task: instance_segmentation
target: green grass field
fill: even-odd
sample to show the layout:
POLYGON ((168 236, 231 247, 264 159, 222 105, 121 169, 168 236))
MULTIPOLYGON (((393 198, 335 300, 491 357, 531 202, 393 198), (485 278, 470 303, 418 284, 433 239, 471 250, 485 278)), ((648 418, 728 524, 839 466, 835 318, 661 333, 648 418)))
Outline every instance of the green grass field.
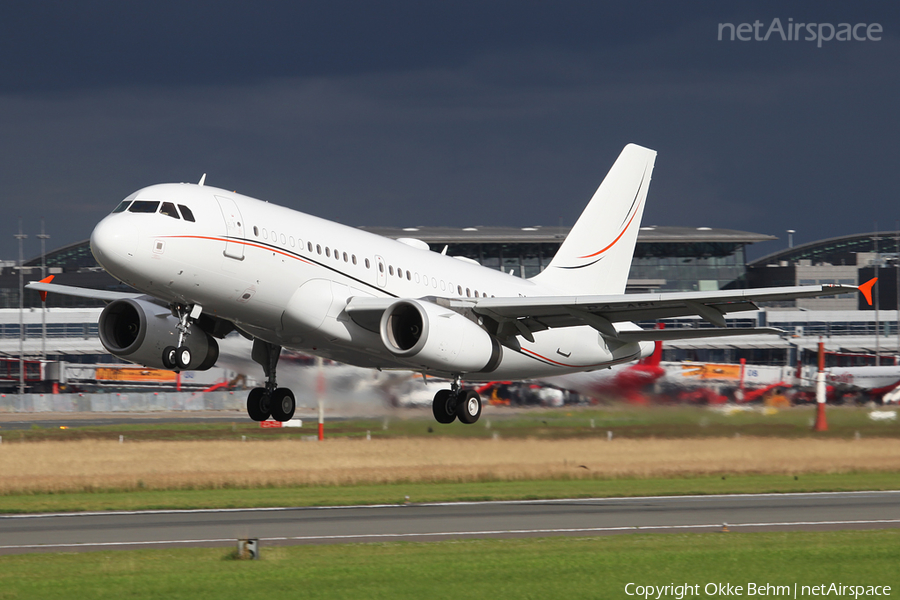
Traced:
POLYGON ((861 472, 832 474, 810 474, 795 476, 773 475, 749 475, 681 478, 615 479, 572 479, 568 480, 401 483, 373 485, 282 487, 241 489, 149 490, 0 495, 0 514, 83 511, 318 506, 404 503, 407 497, 413 503, 457 501, 517 500, 561 498, 746 493, 774 493, 897 489, 900 485, 900 477, 895 473, 861 472))
MULTIPOLYGON (((900 437, 900 420, 876 421, 869 418, 869 409, 858 407, 828 407, 829 432, 817 433, 811 431, 812 420, 815 416, 815 406, 805 406, 773 411, 756 410, 727 412, 696 406, 649 407, 611 406, 598 408, 540 409, 512 412, 501 407, 488 409, 477 424, 469 426, 455 422, 448 426, 437 425, 425 410, 420 417, 339 420, 326 422, 326 437, 364 438, 368 433, 373 437, 424 437, 436 435, 469 438, 489 438, 496 433, 504 437, 546 439, 605 436, 608 430, 617 438, 678 438, 731 437, 735 435, 769 436, 791 438, 801 437, 852 438, 858 435, 866 437, 900 437)), ((66 428, 44 426, 25 430, 0 430, 5 442, 57 440, 103 439, 117 440, 120 434, 131 440, 205 440, 266 439, 300 438, 316 433, 316 424, 312 420, 302 428, 264 429, 242 416, 236 416, 235 423, 131 424, 99 426, 79 426, 77 420, 58 423, 66 428)))
POLYGON ((635 598, 624 593, 628 582, 641 585, 700 584, 701 597, 707 583, 740 585, 747 596, 747 583, 781 585, 889 585, 894 598, 900 589, 900 530, 806 533, 730 533, 635 535, 582 538, 562 538, 278 547, 261 547, 261 561, 237 561, 225 549, 190 549, 0 556, 0 600, 72 598, 165 598, 169 599, 338 598, 492 598, 576 599, 585 598, 635 598))
MULTIPOLYGON (((496 481, 415 483, 411 482, 380 485, 323 486, 156 490, 107 490, 87 492, 45 493, 0 495, 0 513, 53 512, 136 509, 292 506, 400 503, 408 496, 411 502, 691 494, 830 491, 839 490, 896 489, 900 484, 898 473, 852 472, 835 474, 757 475, 700 476, 685 478, 558 479, 535 481, 496 481)), ((439 435, 443 437, 486 438, 498 433, 503 439, 564 439, 606 436, 610 430, 616 439, 732 437, 742 435, 814 439, 823 435, 809 431, 814 408, 800 407, 778 411, 737 411, 730 414, 701 407, 614 407, 537 410, 512 413, 500 408, 486 414, 476 426, 438 426, 429 417, 335 421, 326 426, 327 437, 364 438, 369 431, 373 438, 423 438, 439 435)), ((43 427, 24 430, 0 430, 4 439, 0 451, 9 444, 92 439, 118 440, 120 434, 130 441, 155 440, 191 440, 288 439, 311 435, 315 425, 298 429, 264 429, 243 419, 234 423, 136 424, 79 427, 74 420, 67 429, 43 427)), ((829 438, 900 438, 900 422, 871 420, 868 409, 853 407, 829 407, 829 438)))

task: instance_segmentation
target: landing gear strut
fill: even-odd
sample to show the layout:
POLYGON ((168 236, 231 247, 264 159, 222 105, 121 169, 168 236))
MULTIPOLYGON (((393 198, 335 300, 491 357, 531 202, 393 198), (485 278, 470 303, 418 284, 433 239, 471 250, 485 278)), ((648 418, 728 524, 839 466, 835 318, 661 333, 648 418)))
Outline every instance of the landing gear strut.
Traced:
POLYGON ((288 421, 293 417, 296 406, 294 395, 289 388, 278 388, 276 382, 276 368, 282 347, 255 338, 251 355, 254 361, 262 366, 267 379, 265 387, 255 388, 249 393, 247 404, 248 415, 255 421, 266 421, 270 416, 279 421, 288 421))
POLYGON ((172 308, 173 315, 180 320, 176 328, 178 331, 178 341, 177 346, 169 346, 164 349, 162 359, 162 363, 166 368, 177 371, 187 370, 191 367, 192 355, 190 348, 184 344, 185 339, 190 333, 190 329, 196 308, 199 317, 199 306, 189 305, 175 304, 172 308))
POLYGON ((441 390, 436 393, 432 404, 434 418, 441 424, 451 424, 457 417, 463 424, 472 424, 478 421, 482 411, 482 403, 479 394, 473 390, 465 391, 461 390, 460 378, 456 377, 450 390, 441 390))

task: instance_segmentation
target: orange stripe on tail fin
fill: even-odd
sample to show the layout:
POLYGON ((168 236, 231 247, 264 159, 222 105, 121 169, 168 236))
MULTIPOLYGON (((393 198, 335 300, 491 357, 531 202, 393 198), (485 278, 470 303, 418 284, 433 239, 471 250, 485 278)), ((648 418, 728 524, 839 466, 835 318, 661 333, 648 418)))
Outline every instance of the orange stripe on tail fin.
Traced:
POLYGON ((872 289, 879 278, 876 277, 858 286, 859 291, 863 294, 870 307, 873 303, 872 294, 872 289))

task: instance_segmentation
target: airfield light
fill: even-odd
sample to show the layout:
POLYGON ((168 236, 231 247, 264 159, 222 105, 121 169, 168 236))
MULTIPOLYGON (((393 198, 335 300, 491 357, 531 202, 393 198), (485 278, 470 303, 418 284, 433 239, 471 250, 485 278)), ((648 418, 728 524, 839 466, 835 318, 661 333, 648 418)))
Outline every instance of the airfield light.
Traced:
POLYGON ((20 216, 18 233, 14 237, 18 240, 19 256, 18 266, 19 284, 19 378, 18 393, 21 395, 25 393, 24 360, 24 342, 25 336, 24 319, 24 315, 23 256, 23 240, 28 237, 22 231, 22 220, 20 216))
POLYGON ((828 429, 825 411, 826 393, 824 363, 824 344, 820 339, 818 346, 818 366, 816 390, 817 410, 817 414, 814 431, 820 432, 827 431, 828 429))

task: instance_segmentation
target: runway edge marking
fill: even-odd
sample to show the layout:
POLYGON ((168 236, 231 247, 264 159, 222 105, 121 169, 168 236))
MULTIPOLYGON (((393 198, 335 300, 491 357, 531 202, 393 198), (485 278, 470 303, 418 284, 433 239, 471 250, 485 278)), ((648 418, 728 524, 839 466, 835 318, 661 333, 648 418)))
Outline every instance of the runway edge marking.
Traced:
MULTIPOLYGON (((399 533, 317 536, 269 537, 257 538, 261 541, 306 541, 329 540, 400 539, 405 538, 513 535, 534 534, 587 533, 627 531, 637 532, 646 531, 704 529, 721 529, 722 523, 712 524, 681 525, 627 526, 613 527, 501 530, 465 531, 459 532, 399 533)), ((121 542, 98 542, 51 544, 8 545, 0 546, 0 550, 67 548, 78 548, 180 544, 232 543, 236 538, 212 538, 210 539, 141 541, 121 542)), ((788 526, 889 524, 900 524, 900 519, 884 519, 878 520, 810 521, 749 523, 729 523, 729 527, 765 527, 788 526)))

